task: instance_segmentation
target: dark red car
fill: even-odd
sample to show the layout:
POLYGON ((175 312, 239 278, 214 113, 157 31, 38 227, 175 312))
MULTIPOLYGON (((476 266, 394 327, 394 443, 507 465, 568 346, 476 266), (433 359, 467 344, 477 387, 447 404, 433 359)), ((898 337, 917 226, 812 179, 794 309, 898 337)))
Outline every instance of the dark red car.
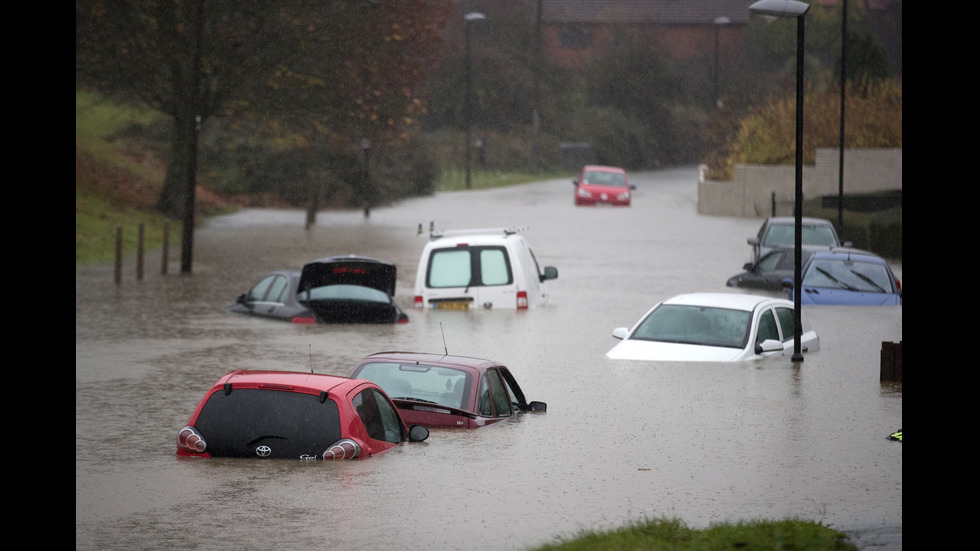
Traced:
POLYGON ((406 423, 433 428, 477 428, 511 418, 520 413, 530 411, 546 411, 547 405, 542 402, 528 402, 523 392, 508 368, 493 360, 437 354, 401 352, 382 352, 365 357, 350 371, 350 376, 375 382, 391 397, 406 423))
POLYGON ((177 456, 280 458, 307 460, 331 460, 365 458, 384 452, 405 441, 423 441, 428 435, 428 429, 420 426, 407 427, 394 405, 377 385, 368 381, 336 376, 299 372, 238 370, 228 373, 216 381, 200 402, 185 427, 178 432, 177 456))
POLYGON ((618 167, 594 165, 587 165, 582 168, 579 178, 573 181, 575 188, 575 205, 580 206, 592 206, 602 204, 617 206, 630 206, 632 195, 635 186, 629 184, 628 178, 624 169, 618 167))

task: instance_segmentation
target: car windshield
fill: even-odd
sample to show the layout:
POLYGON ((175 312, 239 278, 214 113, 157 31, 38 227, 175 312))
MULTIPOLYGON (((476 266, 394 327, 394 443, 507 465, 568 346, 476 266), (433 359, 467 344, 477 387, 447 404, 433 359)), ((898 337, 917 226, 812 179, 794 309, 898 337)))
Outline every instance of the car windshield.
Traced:
POLYGON ((405 364, 394 362, 375 362, 366 364, 353 376, 357 378, 370 380, 379 386, 393 399, 407 399, 431 403, 454 408, 465 409, 465 390, 472 386, 470 373, 454 368, 413 363, 405 364))
POLYGON ((317 287, 309 290, 308 299, 306 292, 301 293, 301 299, 307 300, 324 301, 360 301, 386 304, 390 301, 388 295, 384 292, 377 289, 357 285, 339 284, 317 287))
POLYGON ((637 328, 630 339, 736 348, 743 348, 748 337, 751 316, 751 312, 724 308, 689 305, 675 305, 665 304, 658 307, 645 318, 637 328))
MULTIPOLYGON (((801 241, 803 245, 812 245, 833 247, 839 245, 831 226, 825 225, 804 225, 802 228, 802 236, 801 241)), ((795 246, 795 225, 773 225, 769 230, 765 239, 765 246, 770 247, 790 247, 795 246)))
POLYGON ((219 391, 212 394, 197 419, 196 426, 208 444, 208 452, 215 457, 253 457, 255 446, 264 441, 269 441, 270 457, 298 458, 303 455, 318 457, 333 443, 342 437, 337 404, 331 400, 322 401, 315 395, 275 390, 234 389, 229 392, 219 391))
POLYGON ((843 289, 862 292, 891 293, 893 289, 891 279, 884 264, 836 259, 814 259, 807 269, 802 281, 802 286, 811 287, 843 289))
POLYGON ((625 181, 623 174, 619 173, 600 171, 588 171, 585 175, 584 180, 586 184, 595 185, 600 185, 620 187, 625 187, 625 181))

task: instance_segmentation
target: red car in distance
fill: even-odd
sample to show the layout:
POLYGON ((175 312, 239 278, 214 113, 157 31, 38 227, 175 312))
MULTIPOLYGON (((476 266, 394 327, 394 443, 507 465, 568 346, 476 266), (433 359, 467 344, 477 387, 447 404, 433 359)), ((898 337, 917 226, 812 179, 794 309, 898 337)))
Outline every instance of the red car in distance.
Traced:
POLYGON ((375 383, 343 377, 299 372, 237 370, 224 375, 211 386, 177 437, 177 456, 258 458, 263 459, 335 460, 365 458, 382 453, 405 441, 421 441, 428 437, 428 429, 420 426, 407 427, 392 402, 375 383))
POLYGON ((383 352, 363 357, 352 370, 350 376, 375 382, 390 396, 407 423, 432 428, 478 428, 511 418, 521 413, 546 411, 547 405, 542 402, 528 402, 523 392, 508 368, 492 360, 441 354, 398 352, 383 352))
POLYGON ((629 184, 627 175, 624 169, 618 167, 594 165, 587 165, 582 168, 579 178, 573 181, 575 188, 575 206, 593 206, 603 204, 618 206, 631 206, 632 191, 637 187, 629 184))

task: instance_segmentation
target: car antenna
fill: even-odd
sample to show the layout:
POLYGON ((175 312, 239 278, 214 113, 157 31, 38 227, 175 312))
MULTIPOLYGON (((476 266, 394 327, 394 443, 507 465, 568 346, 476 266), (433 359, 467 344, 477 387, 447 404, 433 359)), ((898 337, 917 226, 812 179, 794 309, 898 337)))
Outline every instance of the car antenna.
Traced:
POLYGON ((447 357, 448 355, 448 349, 446 343, 444 332, 444 330, 441 321, 440 323, 440 330, 441 330, 444 343, 444 353, 447 357))
POLYGON ((310 366, 311 374, 315 373, 314 372, 313 368, 312 351, 311 345, 312 344, 308 345, 310 350, 309 354, 310 358, 310 366))

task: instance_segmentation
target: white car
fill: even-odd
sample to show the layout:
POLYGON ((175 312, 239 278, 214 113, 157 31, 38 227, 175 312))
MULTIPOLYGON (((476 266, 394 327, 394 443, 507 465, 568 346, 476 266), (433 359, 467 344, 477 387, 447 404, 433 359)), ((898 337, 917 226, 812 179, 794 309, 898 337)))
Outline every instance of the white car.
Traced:
POLYGON ((524 228, 497 228, 491 229, 436 231, 430 229, 430 237, 421 254, 414 289, 414 306, 418 309, 437 309, 466 310, 473 308, 530 309, 546 304, 549 297, 545 281, 558 278, 557 268, 549 266, 540 271, 536 260, 524 237, 520 233, 524 228))
MULTIPOLYGON (((621 327, 613 330, 613 337, 623 340, 606 353, 609 359, 663 361, 712 361, 721 362, 751 360, 769 356, 794 353, 794 303, 785 299, 747 294, 707 293, 693 293, 673 297, 654 306, 631 328, 621 327)), ((804 316, 802 322, 801 353, 819 350, 819 339, 804 316)))

